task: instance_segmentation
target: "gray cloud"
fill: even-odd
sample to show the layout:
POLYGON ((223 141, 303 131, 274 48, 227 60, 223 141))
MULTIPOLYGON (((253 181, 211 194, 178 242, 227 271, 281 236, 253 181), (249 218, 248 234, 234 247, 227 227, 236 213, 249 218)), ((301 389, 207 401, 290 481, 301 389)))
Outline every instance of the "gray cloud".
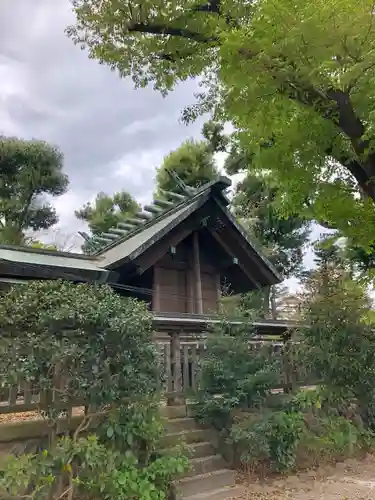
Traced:
POLYGON ((42 139, 57 145, 64 152, 66 172, 70 175, 71 191, 55 203, 64 226, 76 229, 79 225, 72 215, 73 210, 92 197, 99 190, 110 192, 122 188, 127 189, 142 202, 149 197, 153 187, 154 168, 160 164, 164 155, 175 148, 187 137, 199 135, 201 124, 197 123, 188 128, 178 122, 182 108, 193 101, 193 92, 197 89, 193 82, 181 86, 165 99, 151 89, 134 90, 131 81, 121 79, 107 68, 88 58, 87 53, 79 50, 64 34, 64 28, 75 20, 70 9, 69 0, 3 0, 0 6, 0 133, 22 137, 42 139))

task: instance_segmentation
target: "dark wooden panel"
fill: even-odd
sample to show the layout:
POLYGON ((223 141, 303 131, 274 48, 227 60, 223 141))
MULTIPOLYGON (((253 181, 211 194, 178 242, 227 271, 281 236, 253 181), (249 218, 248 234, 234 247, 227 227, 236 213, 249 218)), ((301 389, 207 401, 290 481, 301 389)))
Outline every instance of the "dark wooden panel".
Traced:
POLYGON ((186 273, 184 270, 160 268, 159 273, 160 304, 160 310, 163 312, 187 312, 187 284, 186 273))
POLYGON ((203 310, 204 314, 210 313, 217 312, 218 308, 218 304, 217 299, 218 299, 217 288, 217 277, 216 273, 214 274, 202 272, 201 274, 202 288, 203 310))

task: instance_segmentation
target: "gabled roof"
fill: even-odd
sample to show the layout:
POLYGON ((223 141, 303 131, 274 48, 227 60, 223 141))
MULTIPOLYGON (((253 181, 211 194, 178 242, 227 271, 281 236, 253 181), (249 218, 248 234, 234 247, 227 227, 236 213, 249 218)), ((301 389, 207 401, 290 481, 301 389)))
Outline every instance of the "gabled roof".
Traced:
POLYGON ((101 264, 105 267, 111 266, 117 262, 126 260, 129 261, 134 259, 158 241, 166 234, 174 228, 200 207, 208 199, 210 195, 216 192, 220 195, 225 205, 228 201, 222 191, 223 187, 230 187, 230 180, 221 176, 218 180, 207 183, 200 188, 196 190, 169 209, 165 209, 159 214, 146 221, 132 231, 130 231, 124 236, 118 238, 95 254, 101 259, 101 264))
POLYGON ((210 182, 195 190, 190 190, 189 194, 173 206, 166 209, 121 237, 117 238, 96 253, 103 267, 113 269, 127 262, 133 261, 165 236, 201 207, 209 200, 215 202, 220 211, 230 224, 241 236, 242 243, 249 253, 256 256, 257 265, 263 268, 267 276, 262 284, 272 284, 280 282, 282 278, 274 267, 262 253, 258 246, 250 237, 246 231, 236 220, 227 208, 229 201, 223 191, 231 185, 231 180, 223 176, 210 182))
POLYGON ((280 282, 281 278, 275 268, 262 253, 243 227, 238 223, 227 208, 229 201, 224 192, 232 183, 227 177, 220 177, 197 189, 187 188, 184 194, 166 193, 166 200, 155 200, 153 205, 147 207, 135 217, 126 222, 119 223, 117 228, 113 228, 103 235, 92 239, 101 245, 92 256, 39 249, 0 245, 0 276, 18 276, 50 278, 60 277, 68 279, 102 281, 117 281, 113 273, 109 279, 109 270, 118 269, 125 263, 131 263, 155 245, 207 203, 214 203, 224 218, 229 229, 236 237, 238 251, 245 251, 246 259, 251 258, 251 266, 255 274, 260 270, 261 277, 257 286, 271 285, 280 282))

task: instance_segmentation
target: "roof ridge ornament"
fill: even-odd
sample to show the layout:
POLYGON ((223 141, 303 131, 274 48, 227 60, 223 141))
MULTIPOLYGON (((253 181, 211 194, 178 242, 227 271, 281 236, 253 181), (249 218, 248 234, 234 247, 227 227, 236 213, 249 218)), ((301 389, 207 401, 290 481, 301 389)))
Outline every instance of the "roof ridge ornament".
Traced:
POLYGON ((148 223, 165 214, 201 191, 204 186, 197 188, 190 187, 182 180, 175 170, 171 169, 166 169, 167 174, 169 175, 179 189, 180 193, 172 191, 167 191, 160 188, 160 193, 164 199, 154 199, 150 204, 146 205, 138 212, 134 216, 125 218, 107 231, 90 237, 86 233, 84 238, 87 244, 88 253, 93 253, 104 250, 103 249, 118 240, 122 240, 127 238, 137 231, 148 225, 148 223))
POLYGON ((174 169, 166 169, 167 174, 171 177, 172 181, 173 179, 177 185, 181 190, 184 195, 190 196, 194 195, 197 191, 197 189, 187 185, 181 178, 174 169))

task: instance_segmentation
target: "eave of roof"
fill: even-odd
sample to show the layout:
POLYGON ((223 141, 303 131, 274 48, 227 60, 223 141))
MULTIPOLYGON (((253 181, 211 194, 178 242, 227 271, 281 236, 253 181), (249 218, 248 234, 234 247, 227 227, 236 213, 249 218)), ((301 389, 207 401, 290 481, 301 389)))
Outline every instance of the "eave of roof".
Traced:
POLYGON ((270 271, 270 273, 274 276, 275 280, 274 284, 280 283, 283 279, 282 277, 275 267, 263 253, 259 246, 259 244, 252 239, 249 234, 245 229, 236 219, 233 215, 226 207, 222 205, 221 201, 215 197, 214 198, 215 202, 224 213, 233 226, 241 235, 249 246, 261 260, 266 268, 270 271))
MULTIPOLYGON (((197 328, 200 332, 204 332, 210 325, 220 324, 222 320, 218 315, 202 315, 187 313, 161 313, 153 312, 153 321, 155 326, 166 327, 170 326, 173 327, 179 326, 186 329, 193 328, 198 333, 197 328)), ((251 324, 258 330, 264 331, 269 331, 268 335, 273 335, 277 332, 279 334, 283 334, 289 330, 300 328, 306 326, 301 323, 293 321, 281 320, 269 320, 265 319, 255 321, 251 324)), ((228 320, 233 326, 245 324, 243 318, 236 318, 234 317, 228 320)))
POLYGON ((27 274, 27 269, 31 269, 34 273, 38 274, 38 270, 47 269, 55 269, 57 273, 61 273, 61 278, 80 280, 83 276, 82 272, 87 276, 92 276, 95 281, 100 275, 105 282, 108 270, 101 268, 97 259, 79 254, 69 253, 43 249, 37 249, 26 247, 17 247, 9 245, 0 245, 0 264, 7 264, 12 267, 12 274, 20 276, 27 274))

